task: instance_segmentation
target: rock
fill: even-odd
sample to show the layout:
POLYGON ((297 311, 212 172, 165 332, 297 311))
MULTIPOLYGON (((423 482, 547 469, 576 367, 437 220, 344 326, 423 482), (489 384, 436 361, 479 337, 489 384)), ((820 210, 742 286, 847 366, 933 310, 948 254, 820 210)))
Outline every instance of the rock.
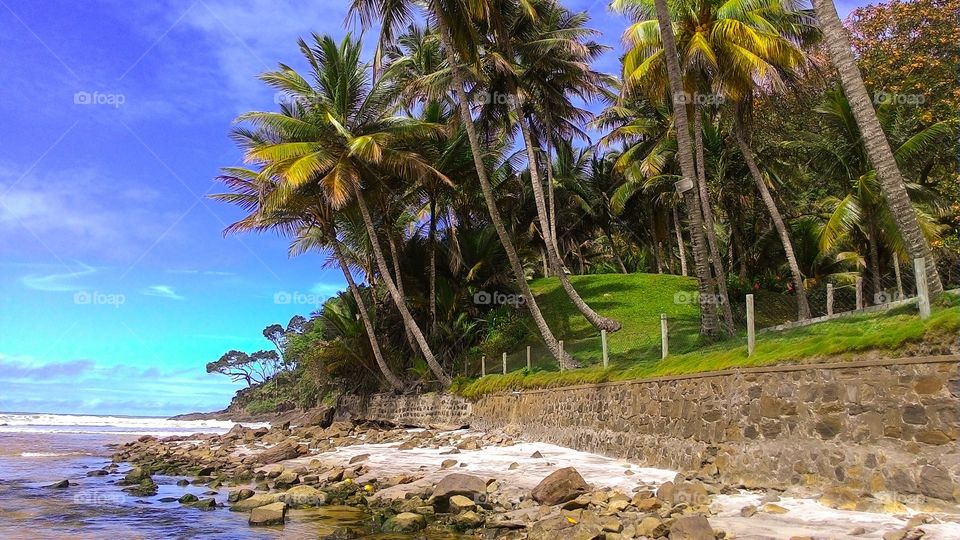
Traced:
POLYGON ((109 472, 101 469, 102 470, 96 470, 87 472, 86 475, 88 477, 92 477, 105 476, 109 474, 109 472))
POLYGON ((319 506, 326 503, 326 494, 310 486, 301 485, 290 488, 284 495, 284 500, 291 508, 298 508, 310 506, 319 506))
POLYGON ((509 465, 508 470, 514 470, 519 468, 520 466, 520 464, 516 462, 513 462, 509 465))
POLYGON ((589 491, 589 486, 574 467, 566 467, 552 473, 541 481, 531 492, 531 497, 536 501, 542 504, 549 505, 559 504, 573 499, 589 491))
POLYGON ((150 471, 141 467, 134 467, 124 476, 119 485, 134 485, 139 484, 144 480, 150 478, 150 471))
POLYGON ((144 497, 156 495, 158 491, 158 486, 149 476, 138 484, 124 489, 124 491, 138 497, 144 497))
POLYGON ((298 457, 299 453, 298 448, 289 442, 284 442, 264 451, 257 455, 257 462, 263 464, 270 464, 298 457))
POLYGON ((762 506, 760 510, 765 513, 774 514, 786 514, 789 510, 779 505, 773 503, 769 503, 762 506))
POLYGON ((749 505, 742 508, 741 507, 740 514, 743 517, 751 517, 757 513, 757 507, 753 505, 749 505))
POLYGON ((387 520, 383 525, 384 532, 413 532, 418 531, 426 527, 427 522, 424 516, 410 512, 403 512, 387 520))
POLYGON ((470 499, 461 495, 455 495, 450 497, 448 503, 448 509, 452 514, 475 509, 476 505, 473 500, 470 499))
POLYGON ((882 535, 883 540, 902 540, 906 537, 907 533, 907 529, 897 529, 899 530, 889 531, 882 535))
POLYGON ((197 502, 198 498, 192 494, 188 493, 181 496, 177 501, 182 504, 189 504, 197 502))
POLYGON ((670 540, 715 540, 715 534, 706 517, 702 515, 680 517, 674 521, 669 530, 669 536, 670 540))
POLYGON ((59 481, 47 487, 52 488, 60 489, 70 487, 70 482, 66 479, 59 481))
POLYGON ((176 481, 176 485, 180 487, 185 487, 190 485, 190 482, 184 479, 183 479, 176 481))
POLYGON ((283 524, 285 520, 286 512, 287 508, 285 502, 277 502, 257 507, 252 510, 248 522, 250 526, 259 526, 283 524))
POLYGON ((190 505, 199 509, 208 510, 215 509, 217 505, 216 500, 212 497, 202 499, 190 505))
POLYGON ((542 459, 543 457, 543 456, 539 451, 535 451, 530 457, 536 459, 542 459))
POLYGON ((663 524, 661 520, 652 516, 647 516, 642 519, 636 527, 636 535, 654 538, 665 536, 668 530, 667 526, 663 524))
POLYGON ((230 491, 227 499, 229 503, 233 503, 241 501, 252 497, 255 493, 254 491, 248 488, 240 488, 242 489, 230 491))
POLYGON ((674 485, 671 503, 675 505, 683 503, 691 507, 703 506, 709 504, 709 496, 704 485, 698 482, 681 482, 674 485))
POLYGON ((458 463, 458 461, 454 459, 445 459, 441 464, 441 470, 447 469, 452 467, 458 463))
POLYGON ((938 467, 927 465, 921 469, 919 477, 919 490, 925 495, 936 498, 951 501, 954 499, 953 492, 953 483, 947 471, 938 467))
POLYGON ((455 495, 461 495, 475 501, 478 495, 486 495, 486 482, 478 477, 471 475, 460 473, 453 473, 440 480, 433 491, 434 503, 435 508, 441 512, 446 512, 448 507, 449 499, 455 495))
POLYGON ((354 456, 349 460, 348 464, 353 464, 365 461, 369 459, 369 454, 362 454, 354 456))
POLYGON ((274 481, 274 485, 278 488, 282 488, 298 483, 298 476, 296 472, 289 469, 285 469, 281 474, 276 477, 274 481))
POLYGON ((263 506, 277 502, 277 494, 256 494, 246 499, 237 502, 231 506, 230 510, 235 511, 249 511, 261 506, 263 506))
POLYGON ((863 527, 855 527, 855 528, 851 530, 848 534, 852 536, 857 536, 861 535, 866 534, 866 529, 863 527))
POLYGON ((480 527, 484 522, 484 518, 472 510, 468 510, 457 515, 452 522, 460 528, 469 529, 480 527))

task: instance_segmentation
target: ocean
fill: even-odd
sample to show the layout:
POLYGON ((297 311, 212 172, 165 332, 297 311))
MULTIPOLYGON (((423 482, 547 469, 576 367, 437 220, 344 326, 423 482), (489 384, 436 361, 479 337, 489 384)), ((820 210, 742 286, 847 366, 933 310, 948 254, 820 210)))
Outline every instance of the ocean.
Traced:
MULTIPOLYGON (((338 526, 361 524, 366 518, 361 511, 342 507, 333 507, 291 512, 286 526, 255 528, 248 527, 246 513, 231 512, 225 508, 204 511, 160 499, 178 498, 187 492, 201 497, 209 488, 204 486, 177 487, 178 477, 154 476, 160 492, 152 497, 134 497, 123 492, 117 483, 129 466, 121 463, 120 473, 103 476, 87 476, 109 465, 113 451, 108 445, 128 442, 144 435, 166 436, 199 433, 224 433, 233 426, 232 422, 207 420, 180 421, 158 418, 15 413, 0 413, 0 539, 52 539, 201 538, 210 539, 317 538, 330 533, 338 526), (57 489, 49 486, 66 478, 71 487, 57 489)), ((227 489, 222 489, 214 496, 219 503, 226 503, 227 489)))

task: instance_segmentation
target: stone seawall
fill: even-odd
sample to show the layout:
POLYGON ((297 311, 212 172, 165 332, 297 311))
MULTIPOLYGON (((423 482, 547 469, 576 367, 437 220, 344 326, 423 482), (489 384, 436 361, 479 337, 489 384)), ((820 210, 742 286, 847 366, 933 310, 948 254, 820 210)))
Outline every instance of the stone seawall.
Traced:
POLYGON ((421 395, 397 396, 390 394, 380 394, 362 398, 358 396, 346 396, 341 399, 335 414, 336 420, 363 419, 385 421, 402 426, 420 427, 441 426, 464 426, 470 424, 471 402, 454 395, 433 393, 421 395))
POLYGON ((635 461, 645 465, 671 468, 713 476, 728 484, 769 488, 808 487, 813 490, 836 488, 850 496, 866 492, 898 503, 921 503, 928 498, 960 503, 960 357, 953 356, 769 367, 493 395, 471 403, 452 396, 395 397, 375 396, 363 409, 354 403, 353 417, 377 418, 407 425, 468 423, 477 429, 502 429, 519 434, 524 438, 635 461))

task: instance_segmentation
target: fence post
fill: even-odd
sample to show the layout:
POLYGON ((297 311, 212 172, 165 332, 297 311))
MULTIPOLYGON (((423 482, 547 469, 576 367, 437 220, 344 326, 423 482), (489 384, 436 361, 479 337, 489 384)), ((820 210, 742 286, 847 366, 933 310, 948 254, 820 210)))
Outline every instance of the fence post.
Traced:
POLYGON ((667 313, 661 313, 660 321, 661 323, 661 343, 662 353, 661 358, 664 359, 669 355, 668 330, 667 313))
POLYGON ((486 358, 484 354, 481 359, 481 375, 482 377, 486 375, 486 358))
POLYGON ((914 261, 914 267, 919 310, 921 319, 927 319, 931 313, 931 308, 929 298, 928 283, 924 258, 916 258, 914 261))
POLYGON ((503 351, 502 360, 502 369, 503 375, 507 375, 507 353, 503 351))
POLYGON ((754 295, 749 293, 746 297, 746 310, 748 349, 748 356, 752 355, 755 348, 755 324, 754 301, 754 295))
POLYGON ((603 364, 603 368, 607 369, 609 365, 608 347, 607 336, 607 331, 605 330, 601 330, 602 352, 603 364))
POLYGON ((826 291, 826 308, 828 317, 834 315, 834 305, 833 307, 834 299, 834 287, 832 283, 828 283, 826 291))
POLYGON ((527 369, 528 371, 532 370, 531 351, 531 347, 528 345, 526 348, 526 361, 527 369))
POLYGON ((863 288, 863 278, 859 274, 856 278, 856 309, 861 311, 864 307, 863 288))
POLYGON ((564 344, 563 340, 559 340, 558 343, 559 351, 559 355, 560 361, 559 359, 560 371, 564 371, 563 361, 564 353, 564 344))

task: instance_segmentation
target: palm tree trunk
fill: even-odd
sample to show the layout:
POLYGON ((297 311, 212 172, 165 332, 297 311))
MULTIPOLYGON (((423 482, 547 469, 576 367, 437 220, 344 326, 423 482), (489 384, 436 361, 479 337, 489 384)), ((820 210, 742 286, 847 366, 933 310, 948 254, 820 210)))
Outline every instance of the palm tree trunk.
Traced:
POLYGON ((881 292, 881 283, 879 253, 877 234, 874 226, 871 224, 868 237, 870 256, 871 280, 873 296, 876 304, 877 294, 881 292))
POLYGON ((838 16, 832 0, 813 0, 818 24, 822 30, 832 64, 837 68, 844 91, 850 103, 851 109, 859 127, 870 160, 873 165, 885 199, 895 219, 902 239, 911 259, 923 258, 925 262, 930 299, 935 300, 943 293, 943 286, 932 251, 921 230, 917 216, 909 198, 903 178, 878 119, 852 52, 847 34, 838 16))
POLYGON ((437 361, 423 333, 410 312, 403 297, 392 279, 368 208, 362 194, 358 193, 356 199, 368 234, 370 238, 374 256, 380 272, 381 277, 400 313, 406 330, 412 334, 431 370, 444 387, 449 387, 452 381, 437 361))
POLYGON ((892 255, 892 260, 894 268, 896 283, 898 294, 897 300, 901 300, 905 298, 900 266, 899 255, 895 251, 892 255))
POLYGON ((336 259, 348 284, 351 293, 355 300, 369 340, 375 359, 380 370, 390 385, 398 391, 403 391, 405 386, 389 367, 384 358, 374 328, 364 301, 343 256, 335 230, 331 227, 333 251, 336 259))
POLYGON ((611 251, 614 257, 617 262, 620 269, 621 273, 627 274, 628 272, 619 251, 616 247, 612 236, 608 229, 604 229, 604 232, 610 246, 611 251))
MULTIPOLYGON (((550 226, 538 166, 539 161, 536 154, 530 130, 523 113, 523 108, 515 92, 513 99, 513 109, 518 118, 518 122, 527 152, 532 189, 541 230, 550 230, 550 226)), ((552 241, 546 242, 548 261, 559 279, 562 287, 571 301, 585 318, 598 330, 605 330, 609 332, 615 332, 621 328, 620 323, 598 314, 586 303, 575 289, 564 271, 556 249, 552 241)), ((584 267, 582 254, 578 245, 578 255, 580 259, 580 274, 584 273, 584 267)))
POLYGON ((727 334, 731 336, 735 333, 731 306, 726 282, 727 277, 717 239, 711 201, 706 180, 706 165, 702 131, 702 118, 699 106, 695 106, 693 111, 697 169, 697 181, 705 228, 718 291, 720 296, 719 302, 723 316, 724 329, 727 334))
POLYGON ((685 277, 688 276, 687 256, 683 239, 679 215, 679 214, 675 205, 672 209, 672 213, 678 249, 680 257, 681 274, 685 277))
POLYGON ((430 212, 429 235, 430 252, 429 271, 429 305, 431 329, 431 336, 436 335, 437 319, 436 288, 437 267, 436 269, 436 203, 435 194, 431 191, 430 198, 430 212))
POLYGON ((719 324, 715 303, 709 300, 715 293, 710 273, 707 244, 704 235, 700 206, 696 190, 692 189, 695 184, 695 174, 693 152, 685 107, 683 98, 682 76, 676 44, 666 0, 655 0, 655 6, 664 49, 673 105, 674 120, 677 134, 679 159, 684 183, 689 185, 683 192, 688 216, 696 271, 701 299, 700 306, 701 316, 701 333, 705 336, 716 336, 719 332, 719 324))
MULTIPOLYGON (((483 196, 494 227, 507 255, 519 289, 525 300, 526 305, 548 349, 566 370, 579 367, 570 354, 565 351, 561 354, 559 343, 548 326, 525 278, 523 267, 515 247, 506 230, 482 159, 482 150, 473 120, 468 107, 468 97, 464 88, 464 81, 454 51, 447 28, 440 28, 440 32, 451 69, 451 77, 462 121, 468 136, 475 166, 483 196)), ((436 13, 438 22, 444 20, 443 13, 436 13)), ((435 9, 439 10, 439 6, 434 4, 435 9)))
POLYGON ((745 129, 740 118, 736 118, 734 131, 738 146, 746 162, 781 240, 797 293, 798 305, 798 320, 805 320, 810 318, 810 311, 803 279, 787 229, 781 215, 760 171, 754 160, 753 153, 746 140, 744 133, 745 129))
POLYGON ((552 149, 549 132, 545 141, 546 146, 547 176, 549 207, 549 235, 555 251, 559 254, 557 238, 555 196, 554 177, 552 159, 552 149))
MULTIPOLYGON (((401 298, 405 299, 406 297, 402 276, 399 264, 398 253, 392 234, 389 230, 387 233, 388 247, 390 251, 390 255, 393 268, 393 278, 399 292, 401 298)), ((416 341, 409 329, 404 325, 405 336, 412 351, 416 351, 418 348, 416 341)))
POLYGON ((656 267, 656 272, 659 274, 663 274, 663 263, 661 253, 661 244, 657 229, 657 223, 655 211, 655 207, 651 205, 650 225, 650 229, 652 237, 652 241, 654 256, 656 267))

